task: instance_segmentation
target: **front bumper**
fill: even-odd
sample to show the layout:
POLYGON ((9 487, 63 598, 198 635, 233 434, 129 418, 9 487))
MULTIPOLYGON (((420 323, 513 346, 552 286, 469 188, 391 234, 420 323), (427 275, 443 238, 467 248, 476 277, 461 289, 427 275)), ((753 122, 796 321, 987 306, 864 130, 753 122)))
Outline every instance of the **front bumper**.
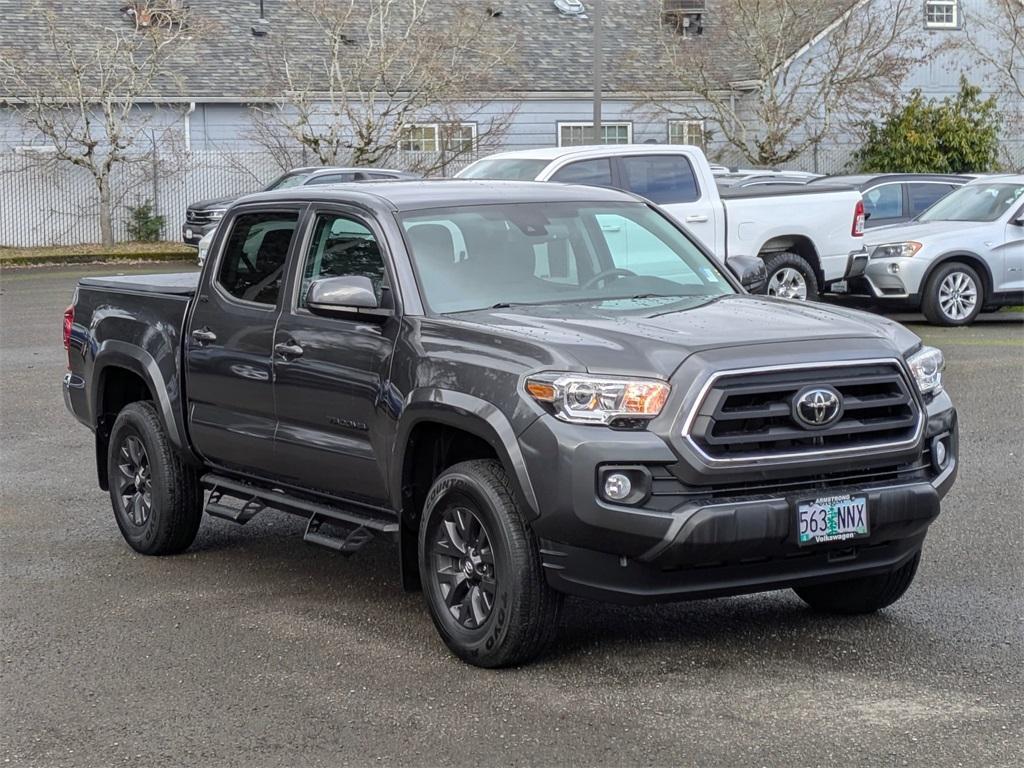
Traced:
POLYGON ((197 246, 204 236, 217 227, 219 221, 209 223, 200 225, 187 223, 182 226, 182 240, 187 244, 197 246))
MULTIPOLYGON (((778 483, 776 489, 701 494, 699 488, 679 497, 658 489, 639 507, 624 507, 604 502, 597 496, 597 469, 611 457, 615 463, 655 465, 673 455, 660 439, 648 433, 634 433, 610 456, 610 445, 592 441, 576 444, 575 436, 558 438, 559 452, 544 454, 560 456, 558 470, 548 464, 544 482, 535 483, 542 514, 532 524, 541 540, 542 561, 549 584, 557 590, 582 597, 625 603, 658 602, 754 592, 879 573, 898 566, 919 550, 929 526, 940 513, 940 501, 952 485, 958 470, 958 444, 956 414, 944 393, 929 406, 924 451, 919 461, 898 471, 864 470, 855 480, 778 483), (868 498, 870 537, 801 547, 796 540, 796 507, 798 502, 845 493, 868 498), (939 436, 947 440, 949 459, 941 469, 932 465, 928 447, 939 436)), ((540 455, 529 449, 523 454, 531 465, 540 455)), ((666 479, 662 489, 679 483, 666 479)))
POLYGON ((929 264, 919 256, 909 258, 899 257, 895 258, 869 259, 866 254, 851 259, 847 272, 844 293, 854 296, 865 296, 876 299, 913 304, 919 295, 929 264))

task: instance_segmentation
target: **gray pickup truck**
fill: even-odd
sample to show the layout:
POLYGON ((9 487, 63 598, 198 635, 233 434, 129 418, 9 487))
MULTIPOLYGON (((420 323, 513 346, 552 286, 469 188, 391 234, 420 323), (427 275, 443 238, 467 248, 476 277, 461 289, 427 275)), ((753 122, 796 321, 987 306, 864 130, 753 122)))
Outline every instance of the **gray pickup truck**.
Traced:
POLYGON ((913 580, 926 533, 957 473, 957 415, 942 385, 942 355, 899 324, 858 312, 746 293, 766 278, 761 261, 740 257, 723 266, 658 208, 625 192, 584 186, 456 180, 377 183, 263 193, 242 199, 228 209, 201 274, 82 279, 63 321, 69 363, 63 392, 70 411, 94 432, 99 485, 109 491, 117 525, 134 550, 157 556, 189 548, 205 512, 242 524, 269 507, 304 516, 306 540, 349 554, 376 537, 394 539, 404 587, 423 590, 433 621, 449 649, 472 664, 491 667, 522 663, 555 639, 563 594, 632 604, 792 588, 815 610, 871 612, 897 601, 913 580))

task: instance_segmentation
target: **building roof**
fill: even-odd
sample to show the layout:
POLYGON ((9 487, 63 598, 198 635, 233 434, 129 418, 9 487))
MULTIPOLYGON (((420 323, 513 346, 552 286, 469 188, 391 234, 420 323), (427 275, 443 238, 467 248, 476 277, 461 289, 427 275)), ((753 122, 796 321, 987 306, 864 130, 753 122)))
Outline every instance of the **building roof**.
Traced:
MULTIPOLYGON (((263 63, 274 46, 286 44, 292 57, 314 69, 323 58, 317 30, 286 0, 265 0, 268 36, 255 38, 250 30, 259 13, 259 0, 188 0, 198 28, 207 28, 175 54, 174 77, 164 78, 154 97, 202 101, 256 101, 276 94, 270 70, 263 63)), ((585 93, 591 89, 593 24, 592 16, 568 17, 558 12, 550 0, 431 0, 428 15, 441 25, 455 13, 477 12, 488 17, 484 27, 498 44, 514 42, 513 51, 494 73, 484 95, 539 93, 585 93), (490 17, 488 9, 501 11, 500 15, 490 17)), ((604 0, 604 91, 609 95, 683 91, 666 62, 665 44, 702 46, 724 85, 756 76, 750 61, 744 61, 734 45, 727 45, 722 28, 727 22, 721 0, 708 0, 701 36, 684 39, 660 22, 663 0, 604 0)), ((6 29, 18 31, 0 43, 0 58, 53 64, 57 54, 46 40, 46 20, 33 3, 22 0, 0 0, 0 15, 6 29)), ((61 19, 77 29, 131 30, 132 24, 120 12, 126 0, 92 0, 67 6, 61 19)), ((825 27, 853 4, 854 0, 819 0, 821 27, 825 27)), ((353 56, 359 56, 358 29, 354 30, 353 56)), ((807 40, 793 39, 792 50, 797 51, 807 40)), ((82 33, 82 46, 88 45, 90 35, 82 33)), ((361 12, 367 4, 358 2, 353 6, 361 12)), ((0 77, 0 95, 6 90, 0 77)))

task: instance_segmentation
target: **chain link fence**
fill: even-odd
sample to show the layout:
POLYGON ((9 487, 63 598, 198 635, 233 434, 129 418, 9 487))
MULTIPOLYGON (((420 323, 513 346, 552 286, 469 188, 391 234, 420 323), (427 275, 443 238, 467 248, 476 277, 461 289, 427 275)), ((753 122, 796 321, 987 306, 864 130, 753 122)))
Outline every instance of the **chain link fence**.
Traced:
MULTIPOLYGON (((114 235, 116 241, 128 241, 131 209, 149 200, 153 205, 153 213, 164 218, 161 240, 179 240, 188 204, 207 199, 234 196, 259 190, 283 172, 267 152, 204 151, 162 155, 158 151, 142 154, 116 166, 110 178, 114 235)), ((95 181, 87 170, 53 159, 44 153, 0 152, 0 247, 70 246, 100 241, 99 210, 99 192, 95 181)), ((396 166, 401 167, 430 166, 433 159, 425 153, 407 153, 396 166)), ((477 158, 461 156, 456 160, 445 159, 445 173, 451 175, 477 158)))
MULTIPOLYGON (((281 173, 280 167, 267 152, 255 151, 242 152, 210 151, 162 154, 153 150, 116 167, 111 179, 114 236, 117 241, 127 241, 131 209, 150 200, 155 214, 164 217, 161 239, 179 240, 187 205, 200 200, 237 195, 259 190, 281 173)), ((0 153, 0 247, 69 246, 100 241, 98 188, 90 174, 84 169, 49 158, 44 154, 0 153)), ((855 145, 818 148, 781 168, 836 175, 853 170, 855 145)), ((1006 170, 1024 169, 1024 143, 1004 144, 1000 161, 1006 170)), ((394 165, 402 167, 428 166, 431 159, 423 153, 410 153, 394 165)), ((477 157, 463 156, 445 163, 445 175, 452 175, 477 157)))

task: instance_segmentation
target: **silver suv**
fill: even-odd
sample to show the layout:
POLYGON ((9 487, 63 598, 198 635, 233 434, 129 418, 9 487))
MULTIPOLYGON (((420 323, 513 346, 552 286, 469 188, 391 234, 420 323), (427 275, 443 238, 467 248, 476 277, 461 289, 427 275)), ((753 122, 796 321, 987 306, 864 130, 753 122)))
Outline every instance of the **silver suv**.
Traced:
POLYGON ((868 257, 859 257, 850 270, 849 293, 869 295, 877 304, 923 311, 930 322, 941 325, 967 325, 974 321, 981 311, 1007 305, 1024 303, 1024 175, 980 177, 943 198, 910 223, 878 228, 866 234, 868 257))

